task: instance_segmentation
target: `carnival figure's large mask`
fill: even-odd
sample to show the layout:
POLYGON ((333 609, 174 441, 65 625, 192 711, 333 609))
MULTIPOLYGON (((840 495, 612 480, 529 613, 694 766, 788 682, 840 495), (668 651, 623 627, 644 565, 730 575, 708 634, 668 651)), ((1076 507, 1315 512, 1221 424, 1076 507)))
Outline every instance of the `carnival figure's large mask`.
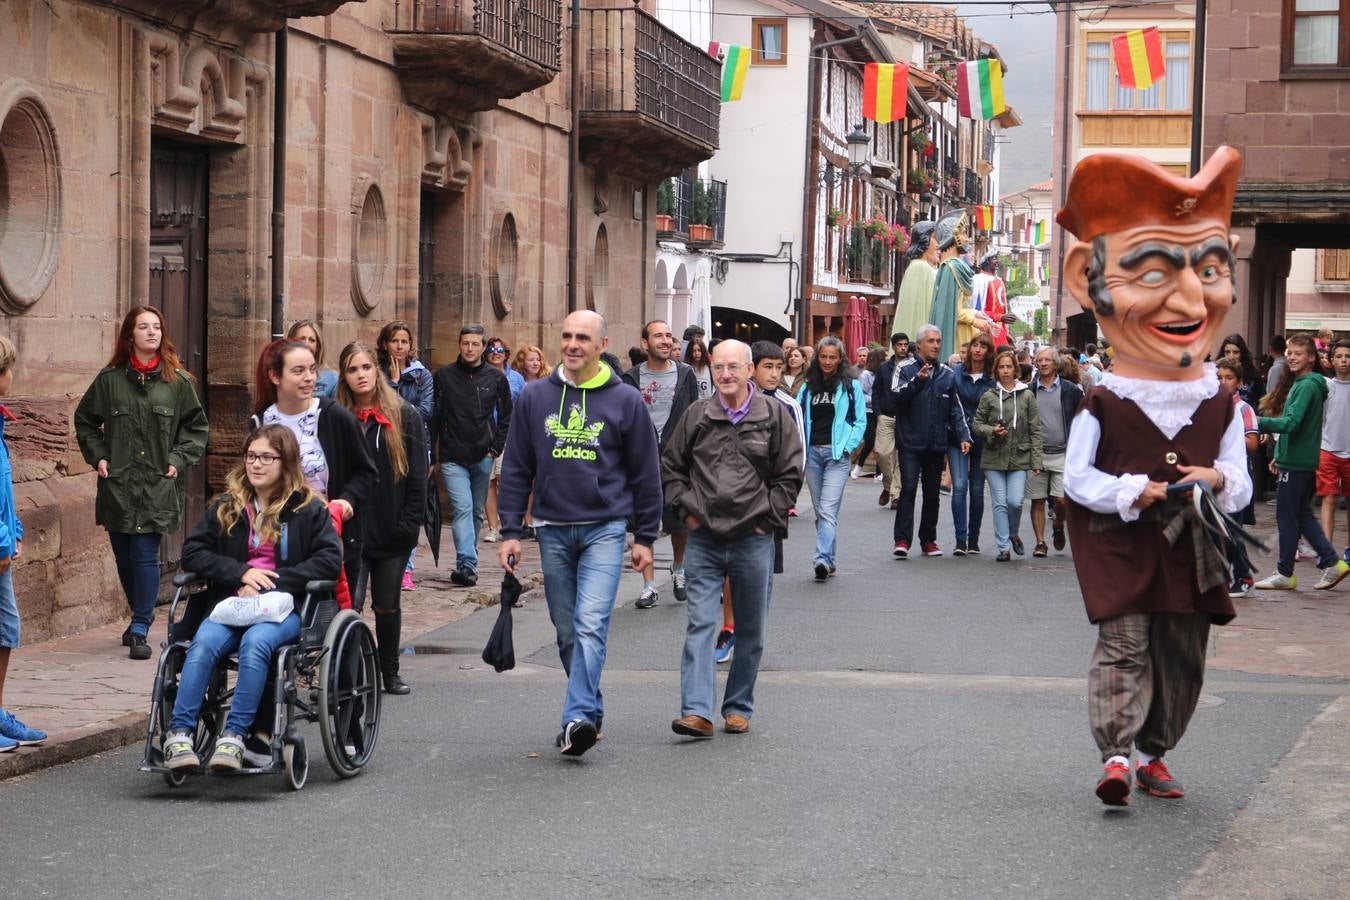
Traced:
POLYGON ((1065 205, 1056 220, 1079 240, 1067 245, 1063 271, 1064 285, 1085 309, 1093 309, 1101 330, 1114 349, 1114 369, 1121 375, 1162 380, 1188 380, 1203 377, 1202 361, 1222 332, 1224 320, 1234 301, 1233 274, 1237 237, 1230 234, 1231 209, 1242 159, 1235 149, 1221 146, 1194 178, 1180 177, 1136 155, 1108 152, 1093 154, 1078 162, 1069 183, 1065 205))

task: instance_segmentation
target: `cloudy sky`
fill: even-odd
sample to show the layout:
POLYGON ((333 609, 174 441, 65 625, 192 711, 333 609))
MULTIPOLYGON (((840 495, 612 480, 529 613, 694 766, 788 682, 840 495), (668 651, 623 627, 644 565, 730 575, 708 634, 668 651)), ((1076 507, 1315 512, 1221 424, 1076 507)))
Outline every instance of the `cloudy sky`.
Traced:
POLYGON ((1046 3, 1010 4, 992 5, 955 4, 979 37, 997 45, 1008 67, 1004 80, 1005 100, 1016 109, 1025 124, 1002 135, 1010 142, 1003 145, 1000 191, 1005 194, 1047 179, 1051 174, 1051 129, 1053 121, 1055 32, 1055 18, 1046 3))

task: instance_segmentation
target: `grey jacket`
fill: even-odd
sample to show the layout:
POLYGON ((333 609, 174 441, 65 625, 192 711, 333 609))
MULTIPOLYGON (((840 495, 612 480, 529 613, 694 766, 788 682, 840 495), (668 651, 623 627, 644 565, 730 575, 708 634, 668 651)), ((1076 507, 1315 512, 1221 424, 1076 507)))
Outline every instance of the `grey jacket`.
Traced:
POLYGON ((1018 381, 1012 392, 1006 391, 998 383, 981 397, 974 418, 973 431, 985 441, 980 466, 987 471, 1028 471, 1041 469, 1043 464, 1043 443, 1041 422, 1034 391, 1018 381), (994 435, 994 429, 1001 420, 1009 433, 1001 437, 994 435))

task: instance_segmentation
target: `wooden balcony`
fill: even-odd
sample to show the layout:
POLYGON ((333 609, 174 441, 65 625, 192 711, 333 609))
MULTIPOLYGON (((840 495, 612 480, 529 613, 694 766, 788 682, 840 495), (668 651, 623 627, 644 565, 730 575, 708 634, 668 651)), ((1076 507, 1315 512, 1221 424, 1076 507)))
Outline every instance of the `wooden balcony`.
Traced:
POLYGON ((190 27, 199 31, 219 30, 225 40, 239 40, 244 34, 280 31, 288 19, 330 15, 348 2, 365 2, 365 0, 123 0, 119 5, 168 22, 191 22, 190 27))
POLYGON ((582 10, 582 71, 581 148, 586 161, 653 179, 675 174, 712 156, 717 147, 720 116, 720 63, 642 11, 631 6, 623 8, 591 8, 582 10))
POLYGON ((512 98, 550 83, 560 70, 561 0, 395 0, 393 27, 387 28, 393 39, 395 61, 409 101, 437 113, 460 113, 491 109, 501 100, 512 98))

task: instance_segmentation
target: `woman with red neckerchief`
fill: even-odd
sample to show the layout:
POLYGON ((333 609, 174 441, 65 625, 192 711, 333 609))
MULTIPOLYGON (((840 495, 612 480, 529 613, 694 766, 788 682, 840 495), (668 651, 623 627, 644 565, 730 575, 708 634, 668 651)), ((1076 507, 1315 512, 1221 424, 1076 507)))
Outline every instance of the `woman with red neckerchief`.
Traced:
POLYGON ((179 529, 184 505, 184 471, 203 457, 209 425, 191 380, 165 330, 161 313, 150 306, 131 308, 121 324, 114 353, 81 399, 74 416, 76 435, 84 460, 98 471, 95 520, 108 531, 120 582, 133 616, 121 639, 132 659, 150 659, 151 651, 146 637, 152 620, 160 583, 159 552, 162 536, 179 529))
POLYGON ((428 485, 426 448, 420 413, 396 393, 383 376, 375 351, 359 340, 348 345, 340 352, 337 400, 357 418, 367 448, 374 461, 378 476, 363 525, 360 573, 355 588, 355 606, 362 609, 367 586, 371 597, 384 691, 393 694, 407 694, 411 690, 399 675, 402 578, 406 561, 417 540, 425 509, 428 485))

